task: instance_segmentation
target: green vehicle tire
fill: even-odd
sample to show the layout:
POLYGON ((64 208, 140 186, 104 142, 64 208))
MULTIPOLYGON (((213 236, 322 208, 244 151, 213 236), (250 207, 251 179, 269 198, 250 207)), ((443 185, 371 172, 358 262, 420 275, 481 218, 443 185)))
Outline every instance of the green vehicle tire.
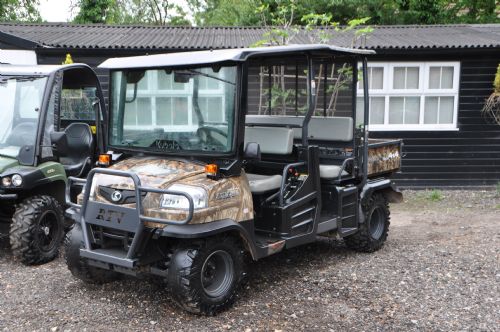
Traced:
POLYGON ((344 238, 344 241, 347 247, 357 251, 370 253, 381 249, 387 239, 390 222, 390 213, 387 200, 381 193, 374 193, 368 200, 366 204, 363 208, 363 212, 365 216, 365 221, 359 225, 359 228, 357 232, 344 238))
POLYGON ((119 279, 121 275, 115 272, 88 265, 88 261, 80 256, 80 249, 84 247, 82 231, 80 224, 75 224, 67 234, 65 240, 65 258, 67 266, 73 276, 89 284, 105 284, 119 279))
POLYGON ((17 205, 12 221, 10 232, 10 242, 13 254, 22 261, 23 264, 30 265, 42 264, 50 261, 57 257, 62 240, 64 236, 64 222, 63 211, 58 201, 53 197, 44 195, 27 198, 17 205))

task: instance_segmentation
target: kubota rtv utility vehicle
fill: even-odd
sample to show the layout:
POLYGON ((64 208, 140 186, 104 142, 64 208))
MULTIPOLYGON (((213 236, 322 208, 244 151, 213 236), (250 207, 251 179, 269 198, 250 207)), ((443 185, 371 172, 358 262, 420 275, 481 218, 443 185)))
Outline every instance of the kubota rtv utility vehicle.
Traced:
POLYGON ((26 264, 39 264, 53 259, 57 254, 65 231, 69 226, 64 217, 65 190, 68 176, 85 176, 92 166, 97 155, 97 149, 103 149, 103 138, 97 129, 101 124, 100 119, 103 115, 104 105, 100 86, 95 73, 90 67, 82 64, 70 65, 46 65, 34 66, 0 65, 0 222, 5 238, 9 233, 12 252, 26 264))
POLYGON ((77 222, 70 234, 66 250, 68 267, 75 276, 87 282, 109 282, 120 274, 160 276, 166 280, 177 303, 183 308, 194 313, 213 314, 230 305, 245 274, 244 258, 247 254, 256 260, 290 248, 315 241, 318 235, 338 235, 353 249, 368 252, 379 250, 386 240, 389 224, 388 202, 398 202, 402 196, 392 186, 388 176, 400 168, 400 140, 368 142, 368 132, 366 55, 372 52, 322 45, 295 46, 209 51, 136 57, 106 60, 100 67, 110 69, 109 149, 115 163, 110 167, 91 170, 86 180, 69 179, 84 184, 84 192, 66 213, 77 222), (365 91, 359 99, 356 91, 365 91), (358 83, 358 76, 366 78, 358 83))

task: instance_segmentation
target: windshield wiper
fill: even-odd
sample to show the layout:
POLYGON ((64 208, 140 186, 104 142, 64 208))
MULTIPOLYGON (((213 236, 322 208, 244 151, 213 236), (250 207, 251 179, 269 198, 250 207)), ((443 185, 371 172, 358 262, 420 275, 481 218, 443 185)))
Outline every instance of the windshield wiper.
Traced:
POLYGON ((15 80, 18 82, 23 82, 34 81, 34 80, 42 78, 44 76, 35 76, 31 75, 23 76, 1 75, 0 73, 0 84, 4 84, 8 81, 11 80, 15 80))
POLYGON ((190 69, 188 69, 189 72, 194 73, 198 75, 199 75, 210 78, 226 83, 233 85, 237 85, 236 84, 230 81, 220 78, 216 76, 210 75, 196 70, 190 69))

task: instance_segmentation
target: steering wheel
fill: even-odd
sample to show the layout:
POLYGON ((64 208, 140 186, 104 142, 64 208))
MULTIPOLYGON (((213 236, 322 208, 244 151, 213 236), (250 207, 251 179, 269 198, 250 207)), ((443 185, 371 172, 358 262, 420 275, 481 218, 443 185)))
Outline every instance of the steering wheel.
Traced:
POLYGON ((197 135, 204 143, 213 145, 226 146, 227 142, 227 133, 222 130, 221 129, 209 126, 202 126, 204 127, 199 127, 197 131, 197 135), (225 138, 226 142, 221 142, 220 140, 216 139, 212 136, 212 133, 215 133, 225 138))

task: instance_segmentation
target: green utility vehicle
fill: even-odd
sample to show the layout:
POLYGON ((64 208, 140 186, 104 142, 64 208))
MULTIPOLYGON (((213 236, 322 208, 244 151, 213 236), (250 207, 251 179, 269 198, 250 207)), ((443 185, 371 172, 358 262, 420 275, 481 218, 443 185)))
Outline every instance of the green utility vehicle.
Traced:
POLYGON ((65 213, 76 222, 67 240, 66 261, 72 274, 85 282, 109 282, 124 274, 136 276, 155 275, 165 279, 176 302, 189 312, 212 315, 231 305, 245 274, 245 256, 258 260, 286 249, 314 242, 318 236, 340 236, 351 249, 367 252, 378 250, 386 241, 389 224, 389 202, 399 202, 403 196, 392 186, 389 176, 401 167, 401 141, 368 141, 368 106, 366 56, 373 52, 322 45, 304 45, 262 48, 207 51, 110 59, 99 66, 110 70, 110 102, 108 128, 108 146, 113 159, 112 167, 91 169, 86 180, 73 178, 68 181, 82 184, 85 190, 65 213))
POLYGON ((97 151, 104 148, 103 136, 97 128, 102 126, 102 122, 104 106, 102 92, 96 75, 91 68, 84 64, 24 66, 1 64, 0 69, 0 98, 1 102, 0 141, 0 224, 4 240, 10 237, 10 244, 13 254, 26 264, 39 264, 52 260, 57 254, 62 240, 71 220, 65 221, 64 214, 65 193, 68 176, 85 177, 95 161, 97 151))

